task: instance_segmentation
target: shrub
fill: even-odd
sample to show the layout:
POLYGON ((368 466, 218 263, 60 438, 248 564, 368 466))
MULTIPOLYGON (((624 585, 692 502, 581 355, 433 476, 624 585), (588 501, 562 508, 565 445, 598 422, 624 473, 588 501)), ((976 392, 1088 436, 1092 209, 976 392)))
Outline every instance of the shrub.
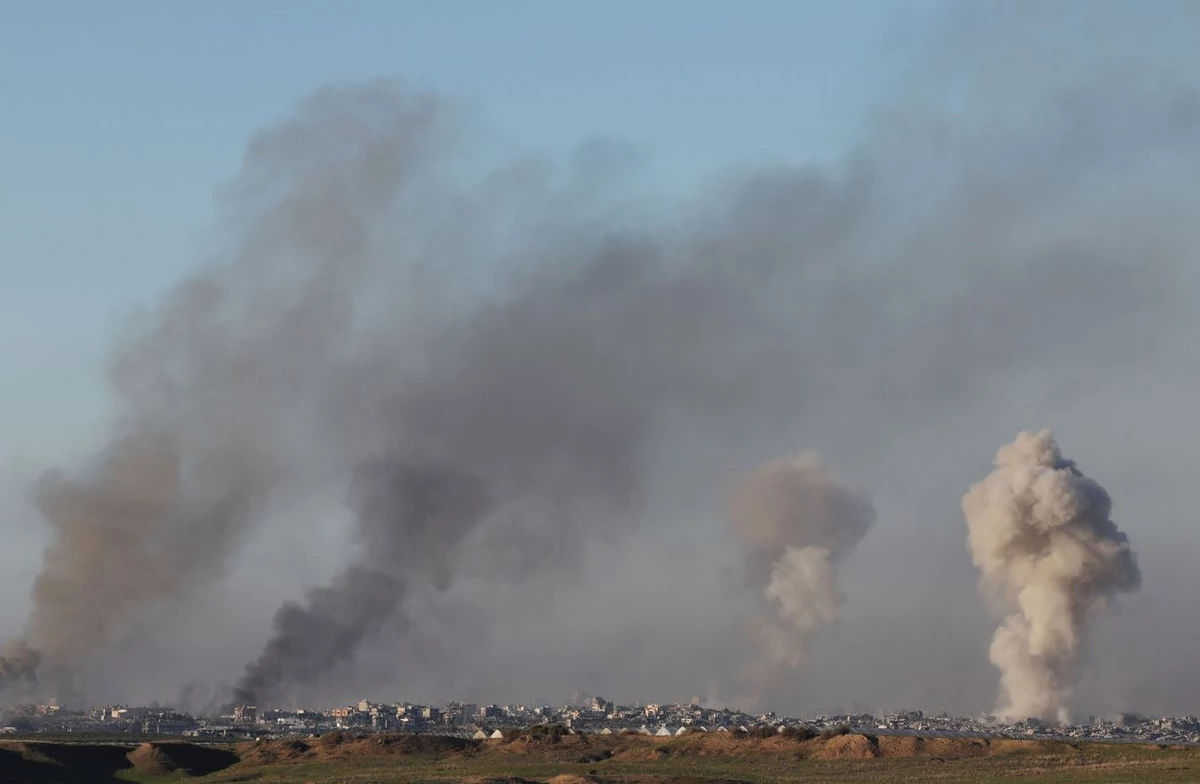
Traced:
POLYGON ((318 745, 325 748, 337 746, 349 740, 347 734, 339 730, 323 734, 318 740, 318 745))
POLYGON ((826 740, 839 736, 847 735, 851 733, 851 728, 846 724, 841 724, 832 728, 828 728, 822 731, 819 736, 821 739, 826 740))
POLYGON ((816 737, 817 733, 809 726, 802 726, 798 727, 790 726, 783 729, 780 734, 784 737, 793 740, 806 741, 816 737))

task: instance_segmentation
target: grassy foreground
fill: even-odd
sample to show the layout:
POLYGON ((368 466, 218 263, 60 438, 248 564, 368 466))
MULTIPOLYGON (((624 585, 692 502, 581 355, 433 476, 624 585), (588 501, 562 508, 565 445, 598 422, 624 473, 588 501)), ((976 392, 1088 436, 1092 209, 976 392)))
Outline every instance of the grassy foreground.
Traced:
POLYGON ((475 741, 424 736, 370 736, 357 738, 336 734, 318 739, 253 743, 222 747, 175 743, 156 743, 139 745, 23 742, 0 743, 0 784, 109 784, 177 781, 223 783, 243 782, 317 784, 416 782, 469 782, 473 784, 617 784, 711 784, 739 782, 1019 781, 1104 782, 1200 781, 1200 748, 1010 740, 930 739, 847 735, 824 739, 750 738, 722 735, 692 735, 675 738, 570 736, 562 737, 522 737, 508 741, 475 741))

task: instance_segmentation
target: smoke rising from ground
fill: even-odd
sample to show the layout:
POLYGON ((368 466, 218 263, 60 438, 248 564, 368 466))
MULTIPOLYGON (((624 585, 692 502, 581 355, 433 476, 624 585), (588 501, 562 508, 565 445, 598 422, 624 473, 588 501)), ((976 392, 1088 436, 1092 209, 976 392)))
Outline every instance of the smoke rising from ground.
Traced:
POLYGON ((984 587, 999 594, 1007 613, 993 640, 990 653, 993 664, 1001 670, 1001 696, 997 714, 1009 719, 1038 718, 1068 722, 1091 617, 1116 593, 1138 591, 1142 578, 1127 536, 1109 519, 1112 504, 1107 492, 1063 456, 1050 431, 1024 432, 998 452, 993 473, 970 489, 963 500, 972 557, 981 574, 984 587))
POLYGON ((288 602, 279 609, 272 622, 273 634, 260 656, 250 664, 234 691, 234 699, 243 705, 284 699, 297 686, 311 684, 329 676, 338 665, 352 661, 360 646, 396 620, 404 597, 405 582, 421 574, 440 590, 448 589, 451 579, 448 561, 457 542, 479 522, 491 505, 484 487, 475 477, 427 465, 394 464, 386 460, 364 463, 354 477, 358 500, 358 534, 362 551, 356 561, 327 585, 310 590, 303 603, 288 602))
POLYGON ((171 291, 157 308, 136 320, 113 354, 109 375, 119 401, 113 439, 81 480, 51 471, 36 484, 33 499, 53 533, 34 589, 27 643, 38 649, 50 692, 65 697, 84 687, 75 671, 145 631, 153 620, 223 573, 227 560, 270 495, 307 478, 295 456, 312 443, 311 405, 320 400, 351 324, 348 294, 369 253, 369 230, 419 163, 433 112, 426 99, 367 86, 350 92, 318 91, 298 108, 299 122, 264 131, 249 144, 240 178, 226 195, 227 223, 237 239, 228 256, 209 264, 171 291))
POLYGON ((765 659, 754 674, 759 689, 766 689, 778 666, 798 667, 805 663, 813 635, 834 623, 844 599, 837 583, 836 567, 865 536, 876 517, 870 498, 839 483, 814 453, 768 461, 739 482, 731 497, 731 524, 747 550, 750 583, 762 587, 763 596, 771 602, 775 618, 758 618, 753 628, 764 646, 765 659))
POLYGON ((753 455, 808 443, 863 477, 889 520, 846 562, 854 537, 787 538, 787 503, 738 533, 752 553, 750 599, 772 604, 771 627, 785 631, 775 663, 797 651, 792 635, 876 601, 848 655, 889 647, 907 633, 909 652, 851 669, 833 655, 812 694, 839 702, 847 690, 881 701, 914 694, 971 710, 989 696, 969 691, 989 670, 969 631, 975 609, 952 601, 974 578, 966 558, 952 587, 936 582, 959 561, 933 561, 964 476, 959 462, 980 436, 1035 415, 1062 422, 1114 367, 1136 365, 1191 325, 1194 284, 1186 268, 1200 239, 1193 194, 1200 167, 1200 99, 1186 79, 1077 67, 1069 80, 1011 52, 1024 50, 987 13, 980 29, 1002 55, 990 64, 965 45, 936 71, 956 73, 956 105, 945 110, 898 89, 840 164, 743 169, 676 205, 642 199, 635 160, 618 142, 590 141, 562 165, 535 155, 467 176, 471 132, 450 101, 393 79, 321 89, 250 141, 240 174, 222 193, 224 249, 129 328, 110 368, 118 409, 110 440, 94 460, 44 479, 33 494, 52 535, 27 632, 47 694, 105 691, 96 662, 107 657, 115 682, 171 690, 183 679, 165 658, 139 657, 147 642, 179 634, 190 597, 209 595, 238 567, 269 583, 243 560, 247 539, 293 536, 277 507, 344 501, 350 521, 333 514, 323 524, 354 547, 268 621, 227 610, 241 625, 212 622, 210 650, 234 651, 221 679, 249 660, 242 696, 281 701, 311 685, 322 700, 361 698, 356 679, 373 653, 386 663, 372 687, 406 697, 427 684, 446 684, 437 695, 488 700, 588 690, 631 699, 695 694, 697 678, 738 669, 740 651, 711 642, 741 608, 696 577, 697 564, 722 569, 723 499, 715 496, 753 455), (405 502, 409 477, 445 474, 478 487, 484 503, 435 526, 405 502), (840 607, 834 575, 862 565, 863 593, 840 607), (915 565, 897 576, 894 552, 874 552, 887 527, 915 565), (640 554, 663 542, 690 557, 645 565, 640 554), (957 630, 935 651, 954 666, 933 666, 926 641, 949 624, 957 630), (392 646, 418 646, 425 647, 401 669, 392 646), (973 82, 1003 81, 1005 102, 973 82), (556 607, 546 585, 570 594, 574 604, 556 607), (574 609, 595 598, 602 611, 578 618, 574 609))

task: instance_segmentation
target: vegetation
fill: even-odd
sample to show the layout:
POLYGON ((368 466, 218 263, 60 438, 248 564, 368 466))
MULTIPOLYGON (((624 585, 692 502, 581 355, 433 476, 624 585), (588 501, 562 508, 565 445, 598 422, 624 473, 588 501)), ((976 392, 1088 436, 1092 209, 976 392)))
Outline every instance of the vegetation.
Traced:
POLYGON ((782 737, 792 740, 806 741, 818 736, 816 732, 811 727, 805 726, 797 727, 793 726, 783 728, 781 733, 782 737))
POLYGON ((841 724, 834 727, 827 729, 821 731, 818 737, 822 740, 828 740, 835 737, 847 735, 851 734, 851 728, 846 724, 841 724))

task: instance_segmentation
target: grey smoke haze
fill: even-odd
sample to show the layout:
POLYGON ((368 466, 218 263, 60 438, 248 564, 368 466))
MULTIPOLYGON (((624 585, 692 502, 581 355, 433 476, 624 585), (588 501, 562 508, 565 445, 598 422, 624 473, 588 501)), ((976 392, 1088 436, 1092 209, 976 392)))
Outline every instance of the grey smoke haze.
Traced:
POLYGON ((41 657, 39 652, 30 648, 26 642, 17 640, 6 644, 0 650, 0 686, 9 687, 34 687, 38 684, 37 671, 41 657))
POLYGON ((422 575, 442 591, 450 585, 451 575, 448 559, 459 539, 477 525, 491 504, 484 484, 474 477, 428 464, 403 464, 379 460, 363 463, 355 475, 361 554, 328 585, 310 590, 303 604, 286 602, 273 618, 273 635, 260 655, 247 669, 234 690, 234 699, 243 704, 276 704, 297 686, 320 682, 338 665, 354 659, 359 647, 398 617, 406 580, 422 575))
POLYGON ((834 623, 844 598, 837 584, 836 565, 864 538, 876 515, 869 498, 839 483, 813 452, 790 458, 780 458, 764 464, 738 482, 731 499, 731 524, 747 551, 750 581, 771 604, 771 616, 756 618, 752 630, 763 646, 763 658, 755 662, 749 674, 759 695, 772 685, 781 667, 796 668, 805 664, 813 635, 834 623))
POLYGON ((54 472, 46 474, 34 489, 35 504, 54 533, 35 584, 27 640, 41 655, 50 689, 65 696, 87 685, 75 682, 77 669, 136 634, 166 608, 221 575, 229 555, 269 495, 294 480, 293 437, 305 431, 312 401, 320 396, 350 323, 349 289, 368 255, 366 226, 377 219, 407 175, 420 169, 422 134, 429 131, 432 109, 421 96, 409 98, 369 85, 349 95, 321 90, 301 104, 297 115, 311 119, 261 133, 249 146, 241 177, 228 194, 229 222, 240 238, 230 257, 209 265, 171 291, 154 311, 144 315, 114 352, 110 376, 119 401, 114 437, 81 481, 54 472), (356 157, 342 158, 345 143, 356 157))
POLYGON ((1010 720, 1031 717, 1068 721, 1091 616, 1103 609, 1113 595, 1140 589, 1141 575, 1127 536, 1109 519, 1112 503, 1107 492, 1063 456, 1049 429, 1037 432, 1025 431, 998 452, 995 469, 986 479, 972 487, 963 499, 971 553, 985 588, 997 594, 1006 613, 991 645, 991 661, 1001 670, 1001 700, 997 713, 1010 720))
MULTIPOLYGON (((1194 712, 1195 693, 1164 687, 1200 648, 1200 619, 1182 596, 1189 571, 1165 568, 1195 545, 1174 521, 1187 518, 1190 390, 1196 383, 1193 251, 1200 243, 1194 184, 1200 172, 1200 101, 1184 70, 1108 66, 1104 52, 1069 35, 1096 7, 1088 2, 1052 21, 1032 3, 962 10, 928 62, 889 96, 842 164, 742 169, 678 205, 646 201, 620 144, 588 143, 565 165, 524 158, 472 181, 457 167, 471 132, 447 100, 389 81, 322 89, 250 143, 241 173, 222 196, 229 247, 136 324, 118 345, 112 372, 119 412, 110 444, 92 464, 46 479, 35 495, 53 534, 26 636, 44 655, 43 675, 72 672, 78 689, 123 700, 160 698, 195 677, 232 679, 248 659, 264 693, 338 701, 387 691, 407 699, 555 697, 582 688, 617 699, 683 699, 729 681, 744 664, 740 620, 762 602, 769 569, 755 585, 720 575, 740 572, 740 543, 728 540, 721 489, 756 456, 809 445, 863 481, 886 520, 840 567, 841 621, 810 654, 809 673, 772 691, 773 707, 924 707, 977 710, 991 701, 994 681, 970 563, 951 530, 961 489, 980 474, 966 457, 1033 418, 1068 432, 1132 516, 1163 535, 1141 545, 1148 604, 1096 631, 1097 669, 1076 704, 1194 712), (467 475, 486 489, 487 510, 436 533, 414 518, 369 515, 366 486, 354 477, 374 462, 467 475), (329 517, 313 550, 345 538, 350 552, 329 554, 322 573, 295 574, 282 557, 263 574, 256 560, 297 536, 287 512, 311 505, 329 517), (348 635, 346 646, 286 647, 317 635, 348 635), (277 615, 277 582, 303 584, 277 615), (1168 629, 1178 656, 1146 642, 1168 629)), ((1121 36, 1146 24, 1112 4, 1104 13, 1123 54, 1149 58, 1153 47, 1121 36)), ((1194 11, 1157 11, 1160 29, 1195 29, 1194 11)))

